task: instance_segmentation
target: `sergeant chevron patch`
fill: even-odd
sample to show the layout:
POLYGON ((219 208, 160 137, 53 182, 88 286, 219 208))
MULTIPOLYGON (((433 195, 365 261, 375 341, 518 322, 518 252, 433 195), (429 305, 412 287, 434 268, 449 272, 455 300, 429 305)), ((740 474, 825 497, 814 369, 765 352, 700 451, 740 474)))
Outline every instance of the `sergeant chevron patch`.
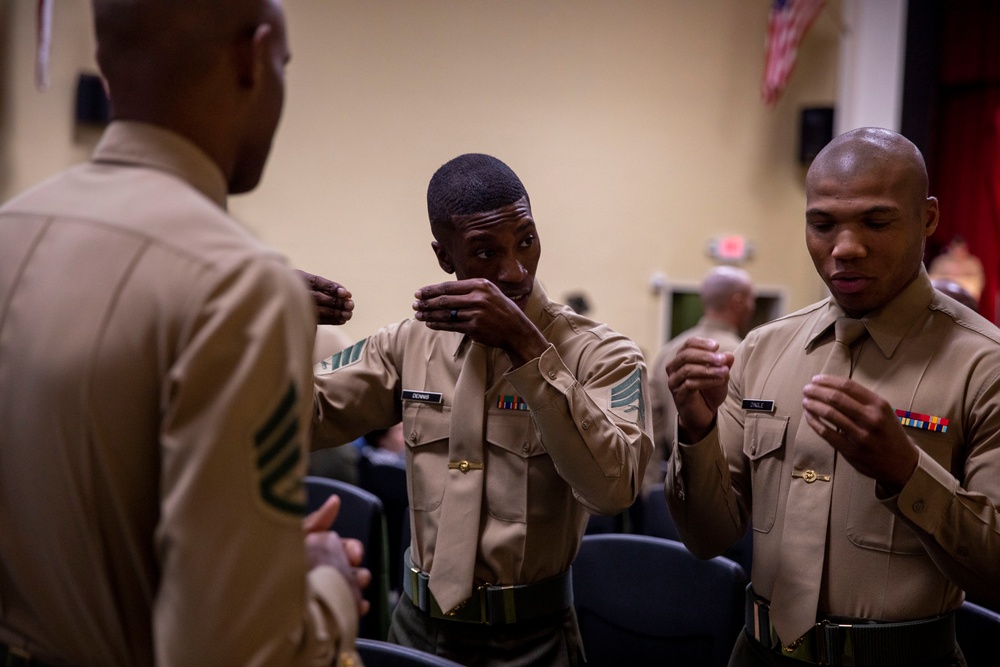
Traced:
POLYGON ((617 410, 621 415, 631 417, 630 413, 637 413, 639 424, 644 423, 645 405, 641 379, 641 371, 638 367, 627 379, 612 388, 610 408, 617 410))
POLYGON ((297 394, 294 384, 290 384, 288 391, 275 409, 255 435, 256 458, 261 496, 266 503, 281 511, 302 516, 306 515, 305 490, 297 470, 302 454, 298 437, 299 427, 297 412, 297 394))
POLYGON ((365 338, 357 343, 317 363, 314 369, 314 374, 327 374, 358 361, 365 346, 369 339, 365 338))

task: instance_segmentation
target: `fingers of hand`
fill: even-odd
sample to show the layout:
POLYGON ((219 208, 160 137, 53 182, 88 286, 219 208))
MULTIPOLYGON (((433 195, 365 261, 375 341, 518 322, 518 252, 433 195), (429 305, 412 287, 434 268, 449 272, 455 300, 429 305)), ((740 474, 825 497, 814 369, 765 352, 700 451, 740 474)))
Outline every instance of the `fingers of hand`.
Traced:
POLYGON ((803 415, 807 422, 819 436, 831 444, 835 446, 842 443, 845 439, 844 435, 833 422, 828 421, 805 409, 803 415))
POLYGON ((463 294, 468 292, 468 288, 465 284, 466 281, 448 281, 441 283, 422 287, 417 290, 414 295, 417 300, 426 301, 441 297, 446 297, 449 295, 454 295, 463 294))
POLYGON ((324 325, 343 325, 353 317, 353 313, 349 311, 345 311, 324 309, 319 309, 317 315, 317 323, 324 325))
POLYGON ((355 578, 360 589, 366 589, 371 583, 373 578, 370 569, 360 567, 355 570, 355 578))
POLYGON ((351 298, 343 298, 330 296, 323 293, 312 291, 313 301, 318 308, 334 311, 341 311, 348 312, 353 311, 355 304, 351 298))
POLYGON ((344 550, 352 566, 360 566, 364 555, 364 546, 359 540, 352 538, 342 538, 342 542, 344 546, 344 550))
POLYGON ((822 376, 804 387, 803 410, 808 421, 819 434, 840 449, 851 446, 882 439, 893 426, 900 428, 892 410, 883 399, 850 380, 828 376, 822 376))
POLYGON ((667 366, 668 386, 672 392, 688 391, 689 392, 698 391, 727 382, 729 374, 729 367, 726 363, 725 355, 709 354, 685 358, 678 357, 667 366))
POLYGON ((837 376, 819 375, 803 388, 803 409, 832 424, 841 431, 852 429, 858 425, 866 427, 879 420, 879 413, 888 408, 880 397, 849 379, 837 376))
POLYGON ((719 348, 718 342, 714 339, 692 336, 685 340, 682 349, 696 349, 711 352, 716 352, 719 348))
POLYGON ((415 319, 427 322, 455 322, 459 319, 460 311, 460 305, 455 299, 447 297, 437 297, 429 299, 420 299, 413 302, 412 307, 415 312, 415 319))
POLYGON ((308 515, 303 521, 304 532, 307 534, 315 532, 325 531, 329 529, 339 513, 341 502, 339 496, 331 495, 324 503, 321 507, 308 515))

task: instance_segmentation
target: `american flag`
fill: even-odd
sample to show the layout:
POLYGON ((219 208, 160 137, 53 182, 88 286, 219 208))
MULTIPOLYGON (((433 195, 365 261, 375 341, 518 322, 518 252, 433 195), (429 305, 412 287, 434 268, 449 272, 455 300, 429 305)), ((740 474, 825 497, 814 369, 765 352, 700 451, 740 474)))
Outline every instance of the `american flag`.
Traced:
POLYGON ((825 4, 825 0, 773 0, 768 23, 765 65, 761 92, 766 104, 773 106, 784 88, 796 61, 798 45, 809 28, 825 4))

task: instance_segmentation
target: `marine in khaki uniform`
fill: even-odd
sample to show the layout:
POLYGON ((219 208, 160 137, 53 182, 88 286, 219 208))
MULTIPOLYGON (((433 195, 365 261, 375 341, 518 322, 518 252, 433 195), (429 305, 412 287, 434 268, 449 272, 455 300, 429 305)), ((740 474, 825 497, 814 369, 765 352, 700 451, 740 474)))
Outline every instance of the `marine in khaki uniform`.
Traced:
POLYGON ((68 170, 0 208, 0 665, 313 665, 352 661, 359 609, 357 578, 339 537, 323 530, 305 536, 303 475, 311 402, 311 351, 316 315, 299 276, 225 212, 227 192, 243 192, 257 185, 280 112, 287 49, 281 5, 260 0, 94 2, 100 59, 119 119, 108 127, 90 162, 68 170))
POLYGON ((712 267, 703 279, 698 293, 704 314, 693 327, 682 332, 662 346, 650 368, 651 413, 654 438, 654 450, 646 470, 644 485, 644 497, 648 496, 650 489, 664 482, 663 466, 673 445, 676 423, 676 409, 668 385, 666 365, 677 353, 688 338, 695 337, 715 340, 722 352, 733 352, 750 326, 756 303, 752 280, 745 270, 729 266, 712 267))
POLYGON ((924 242, 937 225, 938 202, 927 194, 927 177, 922 156, 908 140, 886 129, 864 128, 839 136, 816 158, 807 175, 806 241, 817 270, 831 291, 831 298, 752 331, 734 355, 718 353, 712 341, 694 338, 666 368, 679 410, 679 442, 669 463, 666 485, 667 500, 686 544, 701 557, 715 556, 737 539, 752 517, 754 556, 746 632, 740 636, 731 665, 818 663, 964 665, 954 640, 953 613, 968 592, 997 603, 1000 592, 1000 332, 987 321, 933 289, 922 264, 924 242))
POLYGON ((394 611, 389 639, 449 657, 467 665, 579 665, 581 645, 570 598, 571 580, 567 575, 591 513, 618 514, 635 501, 651 447, 644 362, 638 347, 629 339, 550 300, 534 277, 541 248, 528 197, 519 179, 505 164, 489 156, 470 153, 451 160, 433 176, 428 191, 428 204, 438 264, 458 280, 422 288, 416 293, 415 318, 392 325, 317 366, 315 435, 320 444, 340 444, 373 429, 404 421, 412 527, 412 568, 406 577, 406 592, 394 611), (467 381, 478 366, 478 385, 467 381))

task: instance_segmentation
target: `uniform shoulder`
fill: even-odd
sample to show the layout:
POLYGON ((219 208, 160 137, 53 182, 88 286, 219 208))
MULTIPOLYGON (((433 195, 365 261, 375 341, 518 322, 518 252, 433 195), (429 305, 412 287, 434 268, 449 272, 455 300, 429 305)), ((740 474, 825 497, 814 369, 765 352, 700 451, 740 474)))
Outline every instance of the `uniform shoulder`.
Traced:
MULTIPOLYGON (((559 321, 563 323, 567 329, 575 335, 589 335, 597 340, 622 339, 634 344, 628 337, 615 330, 609 325, 592 319, 575 311, 568 306, 556 302, 550 301, 546 306, 544 310, 548 317, 550 322, 559 321)), ((548 323, 542 323, 543 332, 552 326, 548 323)))
POLYGON ((753 340, 786 330, 797 330, 806 322, 822 311, 829 307, 829 299, 825 299, 793 312, 774 319, 754 327, 747 336, 747 340, 753 340))
POLYGON ((536 322, 546 339, 554 346, 565 363, 571 368, 578 372, 593 365, 645 363, 645 357, 640 347, 630 338, 607 325, 577 313, 567 306, 550 302, 546 308, 543 322, 536 322))
POLYGON ((247 261, 250 257, 264 257, 283 262, 283 257, 261 241, 244 225, 231 216, 228 212, 182 179, 169 173, 141 167, 86 163, 69 169, 28 191, 8 204, 3 210, 20 214, 46 216, 62 224, 67 223, 88 227, 114 238, 127 239, 195 263, 219 267, 247 261))
POLYGON ((1000 347, 1000 328, 973 310, 961 304, 955 300, 936 291, 929 307, 933 311, 937 311, 951 319, 958 327, 972 335, 978 336, 1000 347))

